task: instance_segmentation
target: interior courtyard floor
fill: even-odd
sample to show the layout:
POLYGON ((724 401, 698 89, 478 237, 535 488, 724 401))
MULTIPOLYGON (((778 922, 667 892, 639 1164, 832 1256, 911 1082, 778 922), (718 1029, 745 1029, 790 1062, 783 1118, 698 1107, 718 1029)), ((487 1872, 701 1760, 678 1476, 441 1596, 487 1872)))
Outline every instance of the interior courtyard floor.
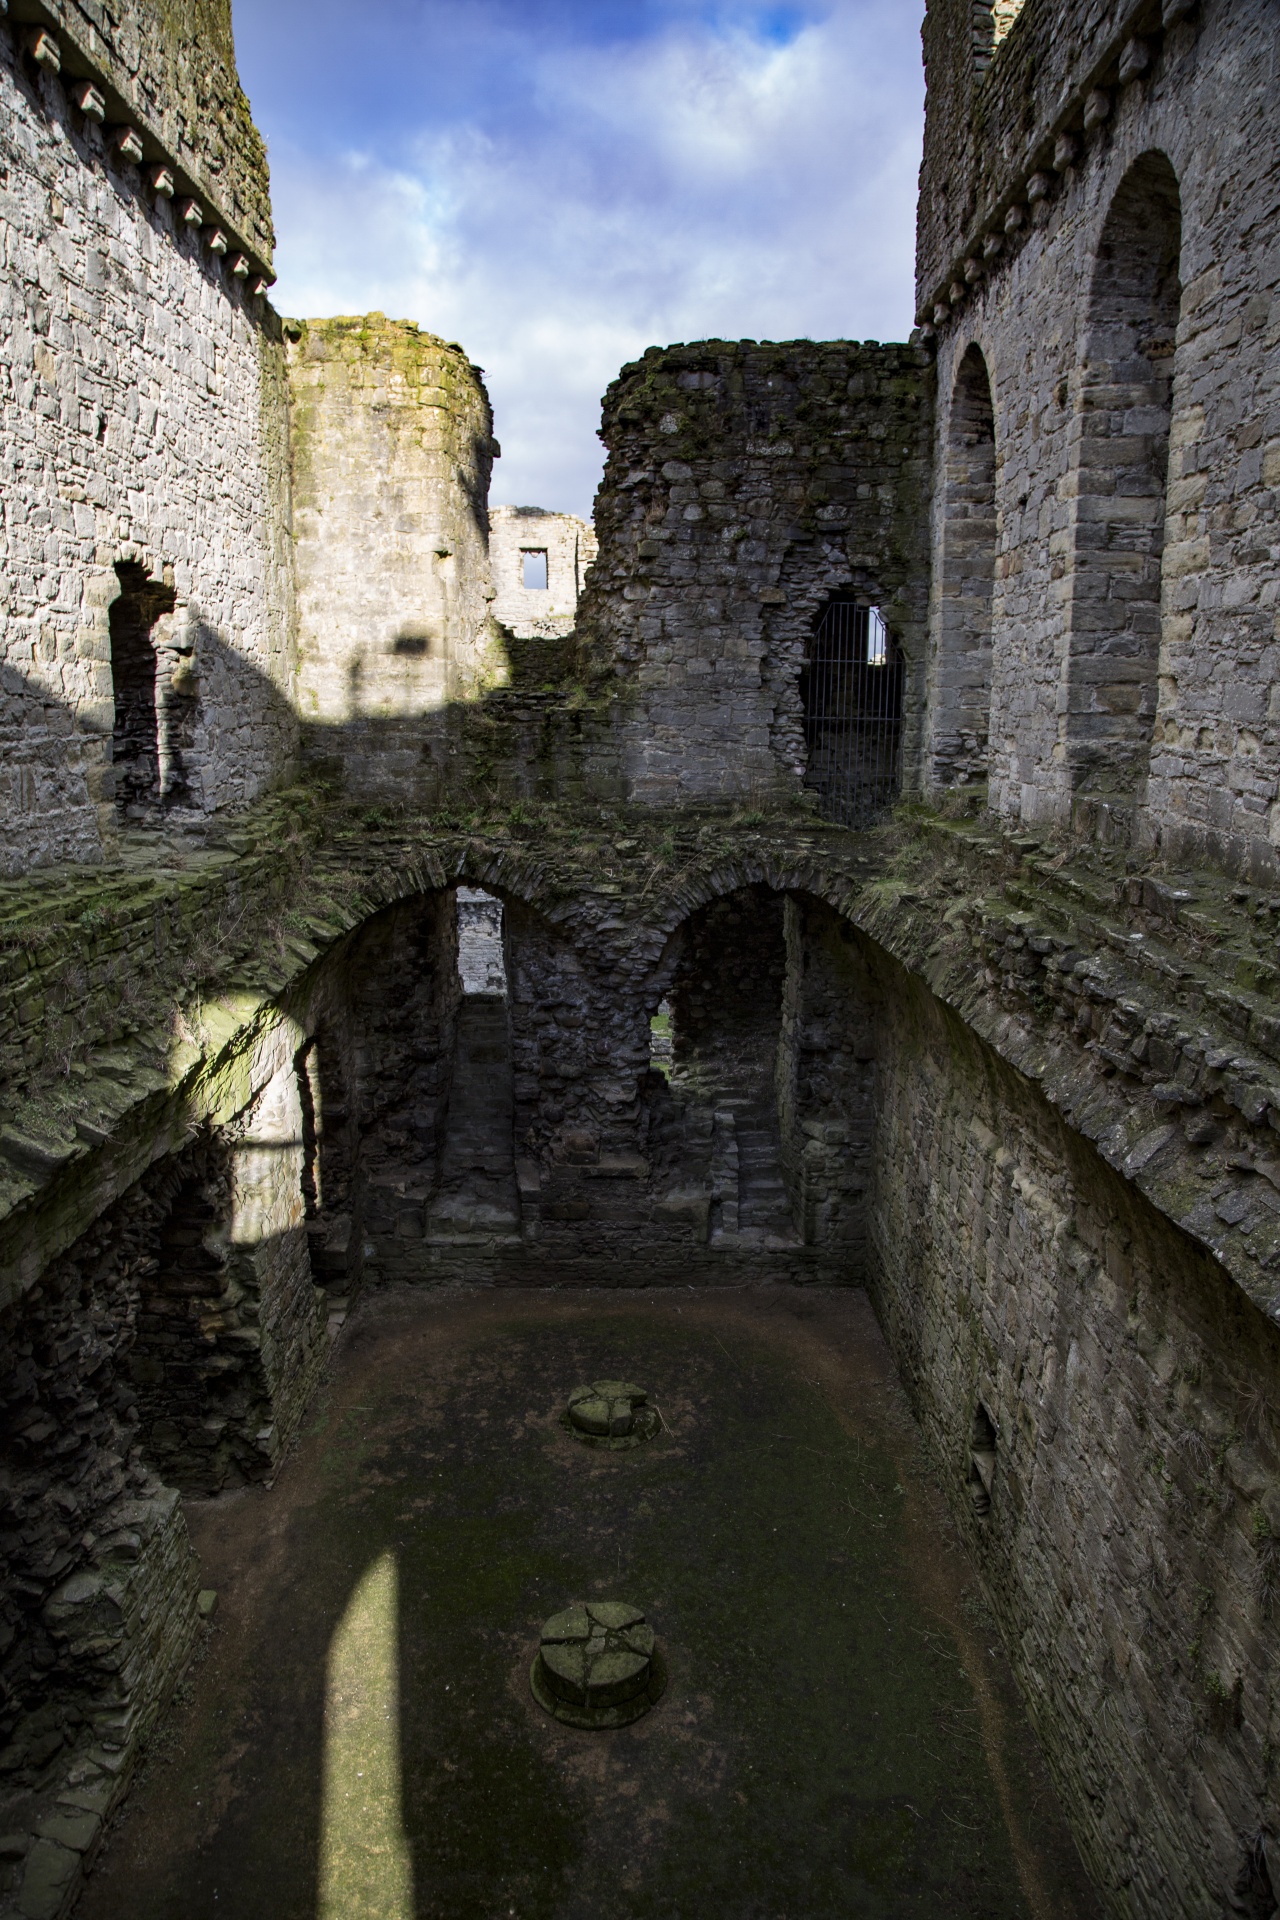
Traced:
POLYGON ((149 1751, 123 1817, 98 1858, 79 1909, 82 1920, 356 1920, 598 1920, 834 1920, 835 1916, 954 1916, 1078 1920, 1097 1912, 972 1569, 951 1526, 865 1293, 854 1289, 765 1287, 697 1291, 389 1290, 367 1295, 340 1334, 329 1379, 276 1483, 187 1506, 203 1586, 219 1594, 204 1655, 149 1751), (666 1658, 670 1683, 655 1709, 621 1732, 581 1731, 556 1723, 533 1701, 528 1678, 542 1620, 574 1601, 616 1597, 643 1607, 666 1658), (662 1413, 658 1438, 629 1452, 586 1447, 560 1421, 570 1390, 602 1376, 636 1380, 662 1413))

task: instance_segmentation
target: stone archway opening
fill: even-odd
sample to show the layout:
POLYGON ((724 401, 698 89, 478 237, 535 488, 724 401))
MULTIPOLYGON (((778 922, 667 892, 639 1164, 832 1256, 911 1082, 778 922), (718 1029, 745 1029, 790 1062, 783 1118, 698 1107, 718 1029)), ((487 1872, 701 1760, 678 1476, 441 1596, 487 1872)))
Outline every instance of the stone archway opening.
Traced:
POLYGON ((988 768, 992 674, 992 607, 997 539, 995 426, 991 385, 986 362, 977 345, 970 345, 961 361, 952 398, 942 501, 942 548, 936 604, 936 642, 932 668, 930 780, 937 787, 971 786, 986 781, 988 768))
POLYGON ((1072 792, 1130 806, 1144 797, 1156 716, 1167 482, 1176 337, 1180 311, 1181 206, 1177 178, 1164 154, 1152 151, 1135 162, 1117 189, 1102 233, 1091 292, 1083 385, 1066 726, 1072 792))
POLYGON ((783 1170, 777 1094, 786 965, 785 898, 763 885, 751 885, 717 899, 692 914, 682 929, 680 949, 669 992, 670 1086, 675 1099, 698 1110, 709 1138, 711 1199, 709 1233, 711 1243, 759 1248, 795 1246, 795 1229, 783 1170))

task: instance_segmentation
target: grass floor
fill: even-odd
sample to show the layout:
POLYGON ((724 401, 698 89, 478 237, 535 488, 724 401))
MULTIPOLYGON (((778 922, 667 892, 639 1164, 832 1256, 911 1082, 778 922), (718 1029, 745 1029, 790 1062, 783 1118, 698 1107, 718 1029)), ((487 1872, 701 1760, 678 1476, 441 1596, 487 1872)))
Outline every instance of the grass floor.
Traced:
POLYGON ((203 1581, 221 1596, 206 1656, 176 1708, 88 1885, 80 1920, 411 1920, 847 1920, 850 1915, 1062 1919, 1095 1911, 971 1573, 923 1466, 913 1428, 865 1296, 849 1291, 781 1288, 647 1294, 391 1292, 371 1298, 347 1328, 307 1433, 275 1485, 189 1508, 203 1581), (573 1600, 619 1596, 645 1608, 668 1660, 670 1687, 653 1713, 619 1733, 576 1732, 541 1712, 527 1685, 541 1621, 573 1600), (605 1375, 638 1380, 662 1409, 661 1436, 633 1452, 597 1452, 571 1437, 558 1418, 573 1386, 605 1375))

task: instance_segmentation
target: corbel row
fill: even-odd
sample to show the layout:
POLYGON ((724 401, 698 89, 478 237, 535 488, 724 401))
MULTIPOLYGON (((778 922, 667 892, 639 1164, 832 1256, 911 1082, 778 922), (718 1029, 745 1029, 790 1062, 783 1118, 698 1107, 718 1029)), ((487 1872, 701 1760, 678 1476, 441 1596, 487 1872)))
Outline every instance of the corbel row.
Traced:
MULTIPOLYGON (((917 313, 916 341, 932 344, 980 283, 997 270, 997 263, 1009 260, 1032 227, 1046 224, 1057 179, 1080 166, 1089 136, 1113 117, 1117 92, 1148 74, 1154 65, 1159 45, 1151 33, 1130 34, 1077 92, 1016 187, 983 217, 931 300, 917 313)), ((1190 17, 1200 0, 1162 0, 1159 27, 1165 31, 1190 17)))
MULTIPOLYGON (((162 146, 150 128, 145 135, 128 120, 108 122, 109 83, 88 76, 68 76, 68 95, 85 120, 102 128, 111 154, 120 163, 143 167, 147 183, 155 199, 173 201, 178 219, 192 233, 198 232, 206 252, 218 260, 226 259, 231 275, 247 285, 253 297, 265 297, 276 276, 231 237, 215 212, 208 209, 176 162, 167 156, 147 163, 147 145, 162 146)), ((63 49, 57 37, 46 27, 37 25, 24 30, 22 45, 30 60, 45 73, 61 76, 63 67, 63 49)), ((7 12, 7 0, 0 0, 0 13, 7 12)))

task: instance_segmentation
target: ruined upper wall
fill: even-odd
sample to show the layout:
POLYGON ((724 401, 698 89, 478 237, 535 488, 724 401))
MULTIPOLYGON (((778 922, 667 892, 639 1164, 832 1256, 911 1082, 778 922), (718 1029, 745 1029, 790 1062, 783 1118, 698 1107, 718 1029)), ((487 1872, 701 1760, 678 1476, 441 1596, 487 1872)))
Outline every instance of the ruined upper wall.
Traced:
POLYGON ((354 789, 411 798, 433 722, 449 702, 470 699, 503 677, 505 663, 490 616, 487 488, 496 445, 484 382, 462 348, 406 323, 373 315, 289 324, 293 489, 298 605, 299 707, 316 755, 341 763, 354 789), (389 738, 388 721, 401 730, 389 738))
POLYGON ((518 640, 564 637, 573 631, 586 573, 596 557, 597 544, 592 524, 573 515, 538 508, 503 505, 490 510, 490 554, 496 598, 493 604, 493 616, 518 640), (527 552, 543 553, 546 558, 546 586, 541 589, 524 585, 523 555, 527 552))
MULTIPOLYGON (((985 231, 1002 221, 1008 206, 1022 199, 1025 180, 1038 167, 1051 167, 1057 134, 1080 121, 1088 91, 1116 79, 1125 47, 1134 34, 1159 29, 1162 9, 1156 0, 1027 0, 1020 8, 975 6, 974 0, 929 0, 922 33, 926 76, 926 121, 917 218, 917 312, 923 321, 956 275, 963 281, 963 263, 985 231), (976 17, 985 13, 994 15, 989 24, 976 17)), ((1193 9, 1181 0, 1165 0, 1164 15, 1182 17, 1193 9)))
POLYGON ((600 549, 578 612, 589 669, 624 683, 630 694, 619 729, 625 785, 633 798, 657 806, 800 789, 805 760, 799 679, 816 612, 832 592, 853 591, 882 606, 912 674, 920 663, 927 592, 927 500, 932 388, 927 357, 909 347, 850 342, 711 342, 657 349, 625 368, 605 397, 602 435, 609 453, 594 516, 600 549))
POLYGON ((17 34, 26 42, 35 27, 47 27, 57 41, 65 81, 92 80, 102 92, 107 126, 127 124, 138 130, 148 161, 164 161, 182 170, 176 184, 199 195, 269 276, 274 243, 265 145, 255 125, 236 69, 230 0, 46 0, 14 0, 8 10, 17 34))

